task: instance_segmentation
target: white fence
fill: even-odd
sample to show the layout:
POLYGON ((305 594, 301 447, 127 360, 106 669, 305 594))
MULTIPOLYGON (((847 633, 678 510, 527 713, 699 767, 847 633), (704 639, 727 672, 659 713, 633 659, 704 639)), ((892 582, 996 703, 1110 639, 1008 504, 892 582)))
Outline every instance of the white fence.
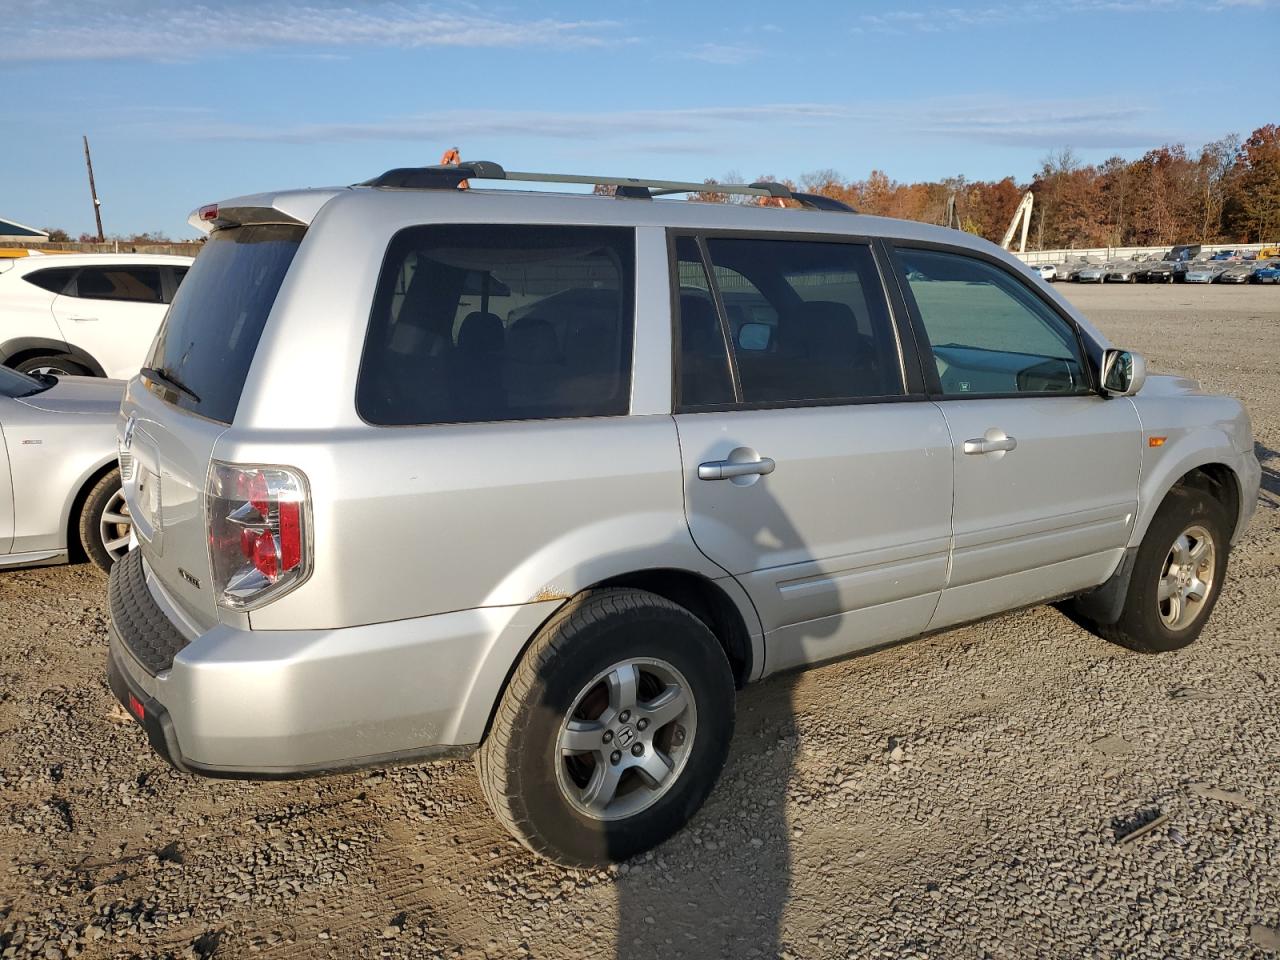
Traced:
MULTIPOLYGON (((1127 259, 1139 254, 1166 253, 1175 245, 1164 245, 1153 247, 1115 247, 1066 249, 1039 251, 1030 251, 1015 254, 1028 264, 1049 263, 1061 263, 1068 260, 1077 260, 1083 257, 1100 262, 1127 259)), ((1219 251, 1238 250, 1256 252, 1265 248, 1280 246, 1280 240, 1270 243, 1242 244, 1206 244, 1202 246, 1202 256, 1208 256, 1219 251)))

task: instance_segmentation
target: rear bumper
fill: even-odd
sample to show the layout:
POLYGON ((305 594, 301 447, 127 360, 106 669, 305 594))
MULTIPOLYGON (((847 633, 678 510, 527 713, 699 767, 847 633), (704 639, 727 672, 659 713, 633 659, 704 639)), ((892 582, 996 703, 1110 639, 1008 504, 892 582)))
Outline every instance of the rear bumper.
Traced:
POLYGON ((117 698, 142 725, 154 749, 180 770, 223 777, 285 778, 464 753, 482 739, 494 704, 526 641, 558 604, 554 602, 470 610, 366 626, 310 631, 251 631, 218 625, 182 646, 166 669, 152 670, 137 656, 138 634, 154 633, 158 604, 148 595, 132 604, 112 606, 108 679, 117 698))

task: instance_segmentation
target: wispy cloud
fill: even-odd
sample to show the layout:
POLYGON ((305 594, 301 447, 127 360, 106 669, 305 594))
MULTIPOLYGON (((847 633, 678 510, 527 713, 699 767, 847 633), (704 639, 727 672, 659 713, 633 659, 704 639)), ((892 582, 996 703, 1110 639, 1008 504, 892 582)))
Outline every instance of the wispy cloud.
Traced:
POLYGON ((268 2, 182 5, 142 0, 103 3, 92 0, 9 0, 0 37, 0 62, 139 59, 162 61, 193 60, 220 53, 284 49, 386 47, 412 48, 440 46, 489 48, 601 46, 625 41, 619 22, 605 20, 504 17, 469 7, 385 0, 346 6, 321 0, 272 0, 268 2))
MULTIPOLYGON (((904 34, 910 32, 937 33, 970 27, 1008 23, 1024 23, 1045 22, 1068 16, 1074 17, 1108 13, 1146 13, 1188 5, 1186 0, 1076 0, 1067 7, 1035 2, 1028 2, 981 6, 937 6, 913 9, 889 8, 883 11, 863 14, 853 29, 855 33, 904 34)), ((1221 4, 1260 4, 1269 0, 1217 0, 1221 4)))
POLYGON ((1039 100, 986 96, 862 102, 855 104, 793 103, 599 111, 452 110, 358 121, 315 122, 298 124, 218 122, 205 117, 195 124, 165 123, 162 133, 184 139, 308 144, 365 141, 463 142, 508 137, 527 139, 594 143, 603 147, 658 151, 660 144, 681 144, 680 152, 697 152, 695 144, 714 145, 761 137, 805 139, 807 131, 825 136, 835 127, 843 134, 863 129, 880 141, 887 133, 902 140, 949 141, 1043 148, 1067 145, 1115 150, 1151 146, 1177 137, 1156 128, 1149 110, 1109 99, 1039 100))
POLYGON ((761 49, 753 45, 733 43, 709 43, 702 44, 690 50, 675 55, 680 58, 699 61, 717 65, 737 65, 758 59, 764 54, 761 49))

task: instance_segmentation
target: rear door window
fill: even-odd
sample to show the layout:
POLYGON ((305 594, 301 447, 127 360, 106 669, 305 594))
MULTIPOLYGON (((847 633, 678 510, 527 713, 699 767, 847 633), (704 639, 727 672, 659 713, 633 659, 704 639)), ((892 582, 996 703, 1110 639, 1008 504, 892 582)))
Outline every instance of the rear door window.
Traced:
MULTIPOLYGON (((873 254, 865 243, 709 236, 705 242, 732 349, 741 402, 746 405, 796 404, 902 396, 904 392, 898 344, 873 254)), ((684 328, 697 305, 685 291, 686 276, 696 276, 681 256, 680 271, 682 289, 679 306, 682 329, 681 407, 686 409, 716 402, 723 388, 712 388, 706 377, 719 378, 718 366, 704 351, 716 342, 707 337, 692 338, 684 328), (692 344, 700 344, 704 355, 693 356, 692 344), (702 382, 694 379, 693 369, 704 371, 702 382)))
POLYGON ((363 419, 378 426, 621 415, 629 410, 633 308, 634 235, 631 229, 505 225, 430 225, 400 231, 390 244, 376 292, 357 386, 357 408, 363 419))
POLYGON ((160 267, 105 266, 101 267, 85 267, 77 274, 74 293, 77 298, 144 303, 163 303, 163 286, 160 267))
POLYGON ((282 282, 305 233, 303 226, 266 224, 219 229, 213 233, 175 294, 148 365, 189 388, 195 397, 179 392, 164 391, 169 401, 218 422, 229 423, 233 420, 259 339, 282 282))

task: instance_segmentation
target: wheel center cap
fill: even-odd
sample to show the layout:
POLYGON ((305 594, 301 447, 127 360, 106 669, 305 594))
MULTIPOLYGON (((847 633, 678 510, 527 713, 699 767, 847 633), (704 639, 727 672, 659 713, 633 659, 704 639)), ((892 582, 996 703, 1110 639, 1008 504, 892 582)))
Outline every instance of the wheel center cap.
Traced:
POLYGON ((619 746, 624 749, 630 746, 637 738, 637 734, 633 727, 628 725, 620 728, 616 734, 616 741, 619 746))

